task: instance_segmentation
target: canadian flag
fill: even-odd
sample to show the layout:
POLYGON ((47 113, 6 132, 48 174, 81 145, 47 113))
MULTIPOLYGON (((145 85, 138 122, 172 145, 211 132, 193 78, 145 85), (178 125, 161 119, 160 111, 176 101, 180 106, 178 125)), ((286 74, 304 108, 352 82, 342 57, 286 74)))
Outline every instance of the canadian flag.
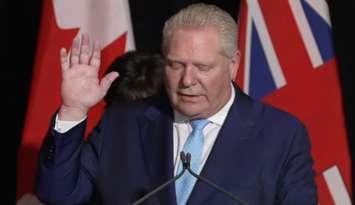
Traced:
MULTIPOLYGON (((59 106, 61 102, 60 97, 60 88, 61 76, 59 52, 61 47, 70 48, 73 38, 86 32, 92 40, 99 41, 102 48, 102 62, 101 67, 105 68, 118 56, 129 50, 133 50, 135 48, 131 23, 129 6, 127 0, 74 0, 44 0, 35 62, 29 102, 27 110, 25 125, 18 156, 17 198, 24 204, 26 204, 26 198, 32 200, 28 196, 33 192, 38 153, 40 147, 50 123, 53 114, 59 106)), ((88 130, 91 130, 98 120, 104 105, 102 101, 98 106, 94 107, 89 114, 88 130)), ((105 70, 101 69, 101 75, 105 70)))
POLYGON ((319 204, 351 205, 350 195, 351 191, 351 167, 345 127, 341 93, 335 56, 333 49, 331 27, 327 2, 323 0, 242 0, 240 16, 240 27, 241 33, 239 37, 242 56, 241 65, 237 80, 245 92, 255 98, 260 99, 293 114, 303 121, 308 129, 312 146, 312 151, 318 191, 319 204))

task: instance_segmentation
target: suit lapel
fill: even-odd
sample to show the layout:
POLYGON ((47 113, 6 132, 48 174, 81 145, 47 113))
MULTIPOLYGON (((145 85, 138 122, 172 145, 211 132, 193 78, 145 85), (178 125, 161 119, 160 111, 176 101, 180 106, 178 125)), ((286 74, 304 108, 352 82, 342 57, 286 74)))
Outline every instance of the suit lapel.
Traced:
MULTIPOLYGON (((257 109, 249 98, 236 87, 236 97, 230 109, 226 119, 219 133, 214 145, 201 173, 201 175, 209 179, 213 182, 225 188, 230 187, 229 183, 232 183, 229 176, 233 176, 236 169, 237 169, 235 164, 231 163, 231 158, 243 155, 243 143, 251 137, 258 131, 255 128, 255 116, 257 112, 257 109)), ((188 201, 188 204, 202 204, 206 203, 206 199, 214 195, 218 192, 205 183, 198 180, 192 192, 188 201)))
MULTIPOLYGON (((172 111, 166 102, 164 105, 160 105, 149 107, 146 111, 143 118, 140 121, 142 129, 141 137, 143 150, 145 159, 148 169, 149 176, 150 176, 152 185, 151 190, 159 186, 172 178, 174 174, 173 159, 173 122, 172 111)), ((174 183, 173 183, 157 194, 157 195, 162 204, 176 204, 175 189, 174 183)))

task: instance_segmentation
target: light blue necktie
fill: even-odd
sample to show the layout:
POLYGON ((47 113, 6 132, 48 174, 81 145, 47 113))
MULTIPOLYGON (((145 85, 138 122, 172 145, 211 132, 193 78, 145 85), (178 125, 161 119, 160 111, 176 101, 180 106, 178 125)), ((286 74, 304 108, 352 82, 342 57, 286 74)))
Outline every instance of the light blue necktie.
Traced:
MULTIPOLYGON (((201 170, 201 162, 203 146, 204 142, 203 131, 204 127, 210 122, 205 119, 197 119, 199 120, 194 120, 190 122, 193 130, 188 137, 184 145, 183 150, 186 153, 191 153, 191 160, 190 167, 195 173, 199 174, 201 170)), ((187 201, 197 179, 190 174, 186 171, 182 177, 175 182, 177 205, 185 205, 187 201)), ((178 168, 178 174, 182 169, 182 164, 180 161, 178 168)), ((181 153, 176 153, 179 155, 181 153)))

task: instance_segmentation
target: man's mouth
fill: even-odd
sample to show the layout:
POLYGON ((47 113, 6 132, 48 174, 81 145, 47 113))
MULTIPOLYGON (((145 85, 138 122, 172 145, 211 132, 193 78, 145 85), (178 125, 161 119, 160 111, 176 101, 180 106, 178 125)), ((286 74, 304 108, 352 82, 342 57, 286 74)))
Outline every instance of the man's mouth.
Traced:
POLYGON ((194 102, 198 101, 198 99, 202 96, 198 95, 186 94, 182 93, 178 93, 180 99, 184 102, 194 103, 194 102))

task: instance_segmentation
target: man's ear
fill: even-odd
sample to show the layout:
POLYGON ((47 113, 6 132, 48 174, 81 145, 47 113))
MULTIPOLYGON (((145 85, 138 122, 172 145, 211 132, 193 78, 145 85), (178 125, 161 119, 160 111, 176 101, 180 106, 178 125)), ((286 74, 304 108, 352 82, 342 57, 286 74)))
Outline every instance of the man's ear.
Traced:
POLYGON ((238 49, 237 51, 235 51, 231 59, 230 60, 229 69, 230 73, 230 77, 232 81, 235 81, 238 69, 239 69, 240 61, 240 53, 238 49))

